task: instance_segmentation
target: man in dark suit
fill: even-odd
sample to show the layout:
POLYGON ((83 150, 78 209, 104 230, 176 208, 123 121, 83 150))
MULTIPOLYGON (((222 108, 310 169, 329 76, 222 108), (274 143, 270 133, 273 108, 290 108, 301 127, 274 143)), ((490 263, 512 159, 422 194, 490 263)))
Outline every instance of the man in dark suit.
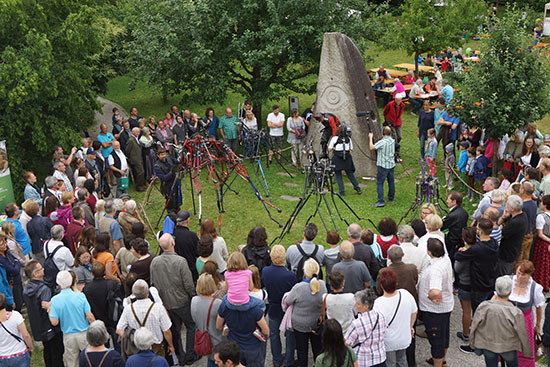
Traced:
POLYGON ((463 197, 461 193, 454 191, 448 194, 447 199, 447 203, 450 210, 448 215, 443 220, 443 225, 441 231, 448 230, 447 234, 445 236, 445 243, 450 258, 454 267, 454 255, 463 242, 462 239, 462 229, 466 227, 469 216, 467 212, 462 206, 463 197))
POLYGON ((130 123, 126 119, 123 123, 123 128, 121 132, 120 131, 119 139, 120 145, 123 152, 126 153, 126 146, 131 136, 130 123))
POLYGON ((129 139, 127 144, 125 153, 127 157, 134 176, 135 183, 136 187, 136 191, 145 191, 145 173, 143 163, 142 148, 138 140, 140 135, 141 131, 139 127, 134 127, 132 130, 132 135, 129 139))

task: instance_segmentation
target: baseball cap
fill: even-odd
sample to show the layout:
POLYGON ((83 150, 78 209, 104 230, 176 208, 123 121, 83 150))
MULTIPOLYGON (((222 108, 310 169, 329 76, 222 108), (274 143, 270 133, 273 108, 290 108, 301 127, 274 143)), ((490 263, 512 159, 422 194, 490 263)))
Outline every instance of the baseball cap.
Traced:
POLYGON ((97 152, 92 148, 88 148, 86 154, 89 155, 97 155, 97 152))
POLYGON ((181 222, 186 220, 192 216, 192 215, 189 211, 185 210, 180 210, 177 214, 177 222, 181 222))
POLYGON ((131 199, 131 196, 129 194, 125 193, 121 195, 120 195, 119 199, 125 200, 126 199, 131 199))
POLYGON ((463 141, 459 143, 460 146, 466 149, 468 149, 470 147, 470 143, 467 141, 463 141))

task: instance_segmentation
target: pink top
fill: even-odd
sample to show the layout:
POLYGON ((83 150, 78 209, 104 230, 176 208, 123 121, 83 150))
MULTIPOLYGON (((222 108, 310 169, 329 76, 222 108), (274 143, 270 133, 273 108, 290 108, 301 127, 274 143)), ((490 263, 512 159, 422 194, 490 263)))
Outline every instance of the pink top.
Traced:
POLYGON ((250 298, 248 293, 249 289, 249 280, 252 275, 251 270, 245 269, 247 270, 231 271, 226 271, 224 275, 225 277, 228 291, 227 292, 227 298, 230 303, 239 304, 244 304, 248 303, 250 298))
POLYGON ((405 90, 403 84, 402 85, 401 81, 398 81, 394 83, 394 87, 396 88, 396 91, 394 91, 393 96, 395 99, 395 95, 401 93, 405 92, 405 90))

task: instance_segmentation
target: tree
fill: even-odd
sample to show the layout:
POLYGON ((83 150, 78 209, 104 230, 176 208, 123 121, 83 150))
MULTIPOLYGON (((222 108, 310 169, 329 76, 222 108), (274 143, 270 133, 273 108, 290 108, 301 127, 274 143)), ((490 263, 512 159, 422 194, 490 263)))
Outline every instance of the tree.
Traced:
MULTIPOLYGON (((463 121, 470 125, 475 125, 485 130, 485 137, 498 141, 506 134, 510 134, 529 123, 539 120, 550 111, 550 71, 548 59, 540 56, 528 46, 533 43, 530 34, 525 31, 524 24, 520 12, 508 11, 506 15, 495 19, 494 30, 482 48, 481 62, 475 64, 464 74, 462 82, 455 87, 459 89, 456 95, 453 108, 463 121)), ((494 149, 493 161, 496 161, 497 149, 494 149)))
POLYGON ((397 47, 404 48, 409 55, 414 55, 416 72, 418 75, 418 55, 425 53, 430 53, 434 54, 449 47, 459 47, 464 41, 464 34, 475 34, 484 22, 487 9, 484 0, 448 0, 444 1, 426 0, 406 0, 401 7, 402 13, 398 20, 385 32, 385 37, 381 42, 388 47, 397 47), (442 2, 446 5, 436 5, 442 2))
POLYGON ((249 97, 253 103, 256 116, 261 119, 261 104, 271 99, 276 99, 286 94, 288 90, 305 93, 315 92, 316 79, 306 77, 317 73, 323 36, 324 32, 339 31, 360 42, 364 29, 361 17, 369 12, 351 11, 346 1, 328 0, 182 0, 145 0, 133 3, 134 12, 125 22, 131 30, 130 55, 127 60, 136 77, 144 79, 163 94, 183 94, 182 103, 198 99, 204 102, 224 101, 229 90, 249 97))
POLYGON ((15 182, 16 193, 21 193, 24 183, 20 178, 25 169, 36 169, 43 172, 41 163, 48 161, 55 143, 69 149, 74 145, 80 144, 80 133, 93 121, 95 112, 99 107, 96 97, 107 78, 101 61, 109 50, 109 35, 118 32, 112 26, 108 19, 99 16, 96 5, 100 2, 63 0, 54 1, 42 0, 29 1, 23 0, 5 0, 0 7, 0 21, 3 25, 0 31, 0 137, 6 140, 10 164, 15 182))

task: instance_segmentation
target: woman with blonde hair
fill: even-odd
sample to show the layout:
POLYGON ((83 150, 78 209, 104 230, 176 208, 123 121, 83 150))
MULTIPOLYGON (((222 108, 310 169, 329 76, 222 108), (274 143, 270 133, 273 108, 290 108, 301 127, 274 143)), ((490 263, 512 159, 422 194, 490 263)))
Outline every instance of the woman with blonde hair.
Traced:
MULTIPOLYGON (((428 239, 433 238, 437 238, 445 245, 445 238, 444 234, 440 230, 443 224, 443 222, 440 216, 436 214, 431 214, 426 217, 424 221, 427 229, 427 233, 419 239, 417 247, 423 250, 427 255, 427 247, 428 239)), ((445 252, 448 256, 447 248, 444 245, 445 252)))
POLYGON ((303 269, 304 273, 304 279, 293 287, 287 296, 286 301, 289 305, 293 305, 293 310, 291 319, 296 341, 296 348, 298 356, 298 366, 305 367, 308 365, 308 340, 310 341, 314 360, 321 352, 321 335, 319 334, 318 321, 321 315, 323 296, 327 291, 324 281, 317 278, 320 271, 319 263, 311 258, 305 261, 303 269))
POLYGON ((97 232, 98 230, 99 232, 99 221, 105 214, 104 208, 105 202, 105 200, 101 199, 99 200, 97 200, 95 204, 95 211, 94 218, 97 232))
POLYGON ((27 262, 25 258, 24 251, 20 244, 16 241, 15 236, 15 227, 12 221, 7 221, 2 224, 1 229, 4 234, 7 238, 7 245, 10 252, 21 264, 21 269, 23 269, 27 262))
POLYGON ((436 209, 433 203, 426 203, 421 206, 420 218, 423 222, 427 216, 431 214, 436 214, 436 209))

